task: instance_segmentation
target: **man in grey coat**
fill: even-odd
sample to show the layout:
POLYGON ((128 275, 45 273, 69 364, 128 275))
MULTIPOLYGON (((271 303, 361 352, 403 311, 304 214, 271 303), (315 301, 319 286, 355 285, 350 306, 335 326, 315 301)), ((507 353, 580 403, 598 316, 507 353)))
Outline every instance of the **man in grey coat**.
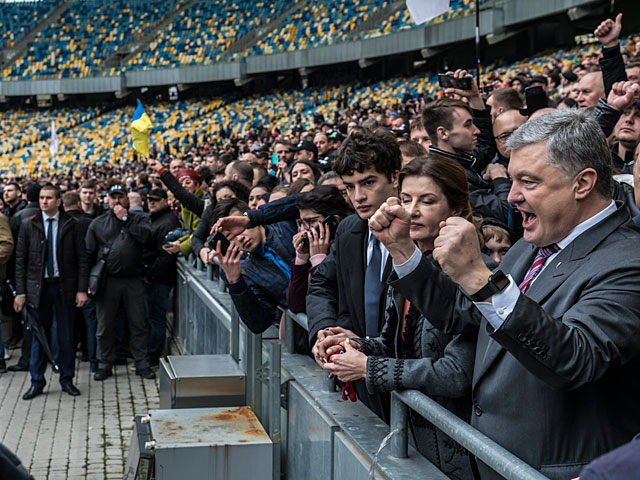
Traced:
MULTIPOLYGON (((623 205, 612 201, 610 190, 610 153, 604 136, 594 121, 580 111, 557 110, 530 121, 515 131, 507 143, 511 151, 509 172, 514 182, 508 198, 523 214, 524 237, 506 255, 498 271, 492 272, 483 264, 474 225, 456 216, 442 223, 433 254, 446 276, 425 259, 408 239, 408 214, 394 198, 383 204, 369 222, 373 233, 387 246, 396 270, 390 283, 439 328, 448 333, 460 333, 472 326, 479 327, 472 388, 472 425, 553 480, 578 477, 581 468, 596 457, 631 440, 640 429, 640 409, 636 408, 640 390, 640 296, 637 289, 640 284, 640 233, 629 221, 629 216, 623 205)), ((482 479, 502 477, 478 461, 482 479)))

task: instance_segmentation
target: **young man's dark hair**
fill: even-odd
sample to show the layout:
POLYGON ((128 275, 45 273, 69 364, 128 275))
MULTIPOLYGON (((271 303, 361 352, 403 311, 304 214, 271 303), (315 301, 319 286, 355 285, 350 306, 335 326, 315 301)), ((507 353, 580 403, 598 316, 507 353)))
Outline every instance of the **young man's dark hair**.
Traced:
POLYGON ((298 209, 304 209, 313 210, 324 216, 337 215, 342 219, 354 212, 344 200, 340 192, 335 186, 329 185, 322 185, 316 187, 311 191, 300 197, 296 200, 296 205, 298 209))
POLYGON ((386 129, 379 128, 373 131, 367 130, 360 132, 354 131, 342 144, 336 154, 332 168, 339 176, 350 175, 356 171, 360 173, 372 166, 379 172, 383 174, 391 181, 394 174, 401 168, 401 152, 396 138, 386 129))
POLYGON ((225 152, 220 155, 219 154, 218 161, 222 162, 225 166, 234 161, 234 157, 231 153, 225 152))
POLYGON ((441 126, 448 130, 452 130, 454 118, 454 112, 456 108, 464 109, 473 117, 473 111, 468 105, 460 100, 447 98, 442 98, 426 105, 422 112, 422 121, 425 129, 431 141, 434 145, 438 145, 437 129, 441 126))
POLYGON ((216 224, 214 223, 221 218, 229 216, 232 210, 237 210, 242 213, 243 213, 249 210, 248 204, 244 201, 238 198, 231 198, 217 203, 217 204, 212 213, 212 224, 216 224))
POLYGON ((62 195, 60 190, 58 186, 54 185, 51 183, 46 183, 41 187, 40 191, 45 190, 49 190, 54 192, 54 195, 56 199, 60 199, 62 195))
POLYGON ((232 181, 225 181, 216 184, 213 189, 214 198, 216 193, 220 190, 224 188, 229 188, 234 194, 237 198, 245 202, 248 202, 249 194, 249 189, 244 185, 238 182, 232 181))
POLYGON ((7 182, 6 186, 13 186, 20 192, 22 192, 22 188, 20 184, 16 181, 12 180, 12 181, 7 182))
POLYGON ((429 156, 427 150, 421 145, 415 141, 407 140, 408 141, 401 142, 399 146, 403 156, 413 158, 429 156))
POLYGON ((76 192, 66 192, 62 197, 62 204, 65 210, 72 208, 77 207, 81 200, 80 195, 76 192))
POLYGON ((523 108, 524 104, 524 98, 522 94, 513 88, 501 88, 493 91, 488 98, 492 98, 495 106, 502 106, 506 110, 523 108))
POLYGON ((270 193, 277 185, 281 184, 280 183, 277 178, 273 175, 266 175, 261 178, 258 181, 254 187, 259 187, 257 186, 263 187, 269 191, 270 193))
POLYGON ((227 167, 231 169, 228 172, 230 176, 234 174, 238 174, 238 181, 239 181, 248 185, 251 185, 253 181, 254 175, 253 169, 249 163, 243 161, 237 160, 232 161, 227 167))

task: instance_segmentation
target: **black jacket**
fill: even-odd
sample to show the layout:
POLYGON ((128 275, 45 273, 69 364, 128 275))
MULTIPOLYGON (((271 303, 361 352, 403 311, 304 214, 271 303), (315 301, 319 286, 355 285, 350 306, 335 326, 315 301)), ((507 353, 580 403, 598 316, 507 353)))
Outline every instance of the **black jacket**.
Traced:
POLYGON ((493 136, 492 121, 489 108, 483 110, 473 110, 473 121, 475 125, 480 131, 476 148, 472 153, 475 163, 472 168, 475 172, 480 173, 484 171, 487 166, 492 160, 497 151, 493 136))
POLYGON ((12 207, 5 207, 2 211, 3 214, 8 217, 14 238, 18 237, 19 224, 16 224, 14 218, 13 218, 16 214, 27 206, 27 201, 21 198, 16 205, 12 207))
POLYGON ((160 175, 160 179, 171 192, 173 193, 175 197, 184 207, 193 212, 199 217, 201 217, 205 208, 205 201, 201 198, 187 191, 171 173, 170 171, 166 170, 160 175))
POLYGON ((24 221, 35 215, 40 213, 41 211, 39 206, 39 202, 30 202, 23 208, 15 212, 15 214, 11 217, 10 222, 15 238, 18 236, 20 227, 24 221))
MULTIPOLYGON (((24 222, 21 227, 16 250, 16 291, 18 295, 26 294, 27 303, 34 308, 39 306, 41 291, 44 278, 47 254, 47 243, 42 216, 39 214, 24 222)), ((87 292, 88 272, 88 265, 84 241, 80 226, 77 221, 61 210, 57 236, 57 257, 64 302, 69 305, 74 305, 77 292, 87 292)))
POLYGON ((601 67, 605 92, 605 98, 608 97, 614 83, 628 80, 626 73, 624 61, 619 44, 610 48, 602 48, 602 56, 599 62, 601 67))
POLYGON ((469 162, 471 157, 467 155, 456 155, 431 146, 428 151, 432 155, 439 155, 456 160, 464 169, 467 176, 469 188, 470 202, 474 213, 481 216, 486 219, 495 220, 503 224, 507 225, 513 230, 517 230, 521 223, 516 210, 508 203, 507 199, 512 183, 510 179, 504 178, 497 178, 490 182, 486 181, 476 172, 475 167, 471 167, 469 162))
POLYGON ((165 243, 165 237, 171 231, 180 227, 180 222, 168 206, 167 208, 161 211, 150 214, 151 224, 151 234, 150 239, 145 249, 144 258, 144 263, 145 267, 144 274, 146 280, 151 283, 160 283, 172 286, 176 283, 176 255, 169 254, 162 248, 165 243))
POLYGON ((126 223, 120 220, 110 210, 92 221, 86 235, 86 247, 91 264, 95 264, 98 259, 98 255, 103 256, 105 247, 112 246, 106 259, 106 274, 114 277, 142 277, 143 271, 143 248, 148 243, 151 236, 151 225, 149 220, 142 215, 129 211, 126 223))
POLYGON ((82 211, 78 210, 72 210, 70 211, 66 211, 67 214, 73 218, 78 222, 83 240, 86 236, 86 233, 90 224, 92 219, 88 216, 82 211))

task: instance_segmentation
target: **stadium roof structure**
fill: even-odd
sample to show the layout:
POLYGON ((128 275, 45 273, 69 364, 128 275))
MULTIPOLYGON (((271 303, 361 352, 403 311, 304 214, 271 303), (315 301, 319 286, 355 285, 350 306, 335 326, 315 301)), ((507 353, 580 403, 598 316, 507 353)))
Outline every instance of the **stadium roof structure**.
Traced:
MULTIPOLYGON (((168 85, 180 85, 233 80, 238 86, 254 76, 297 70, 303 75, 306 70, 347 62, 358 62, 363 67, 380 58, 419 51, 423 59, 438 55, 452 45, 475 38, 475 19, 473 15, 465 15, 446 21, 370 38, 287 52, 241 57, 228 57, 209 65, 143 70, 126 70, 113 76, 105 72, 101 75, 76 78, 62 78, 4 81, 0 82, 0 97, 19 96, 106 93, 124 94, 128 89, 168 85)), ((490 43, 503 41, 523 29, 527 24, 548 16, 568 13, 569 20, 574 20, 589 13, 591 8, 599 8, 611 2, 588 0, 490 0, 484 4, 480 14, 480 35, 490 43)))

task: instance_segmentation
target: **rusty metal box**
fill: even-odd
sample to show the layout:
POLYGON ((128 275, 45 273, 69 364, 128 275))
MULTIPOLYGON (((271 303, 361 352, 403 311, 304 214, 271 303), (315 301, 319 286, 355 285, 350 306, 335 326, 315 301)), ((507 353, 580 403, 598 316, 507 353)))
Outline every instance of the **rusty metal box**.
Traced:
POLYGON ((188 355, 186 356, 169 356, 161 359, 159 371, 159 380, 160 388, 159 401, 161 409, 237 406, 245 404, 246 375, 230 355, 188 355))
POLYGON ((236 407, 234 408, 220 408, 153 410, 149 412, 149 419, 152 441, 146 445, 154 454, 154 471, 156 480, 180 480, 187 479, 210 480, 218 479, 233 480, 272 480, 273 476, 272 442, 250 407, 236 407))

